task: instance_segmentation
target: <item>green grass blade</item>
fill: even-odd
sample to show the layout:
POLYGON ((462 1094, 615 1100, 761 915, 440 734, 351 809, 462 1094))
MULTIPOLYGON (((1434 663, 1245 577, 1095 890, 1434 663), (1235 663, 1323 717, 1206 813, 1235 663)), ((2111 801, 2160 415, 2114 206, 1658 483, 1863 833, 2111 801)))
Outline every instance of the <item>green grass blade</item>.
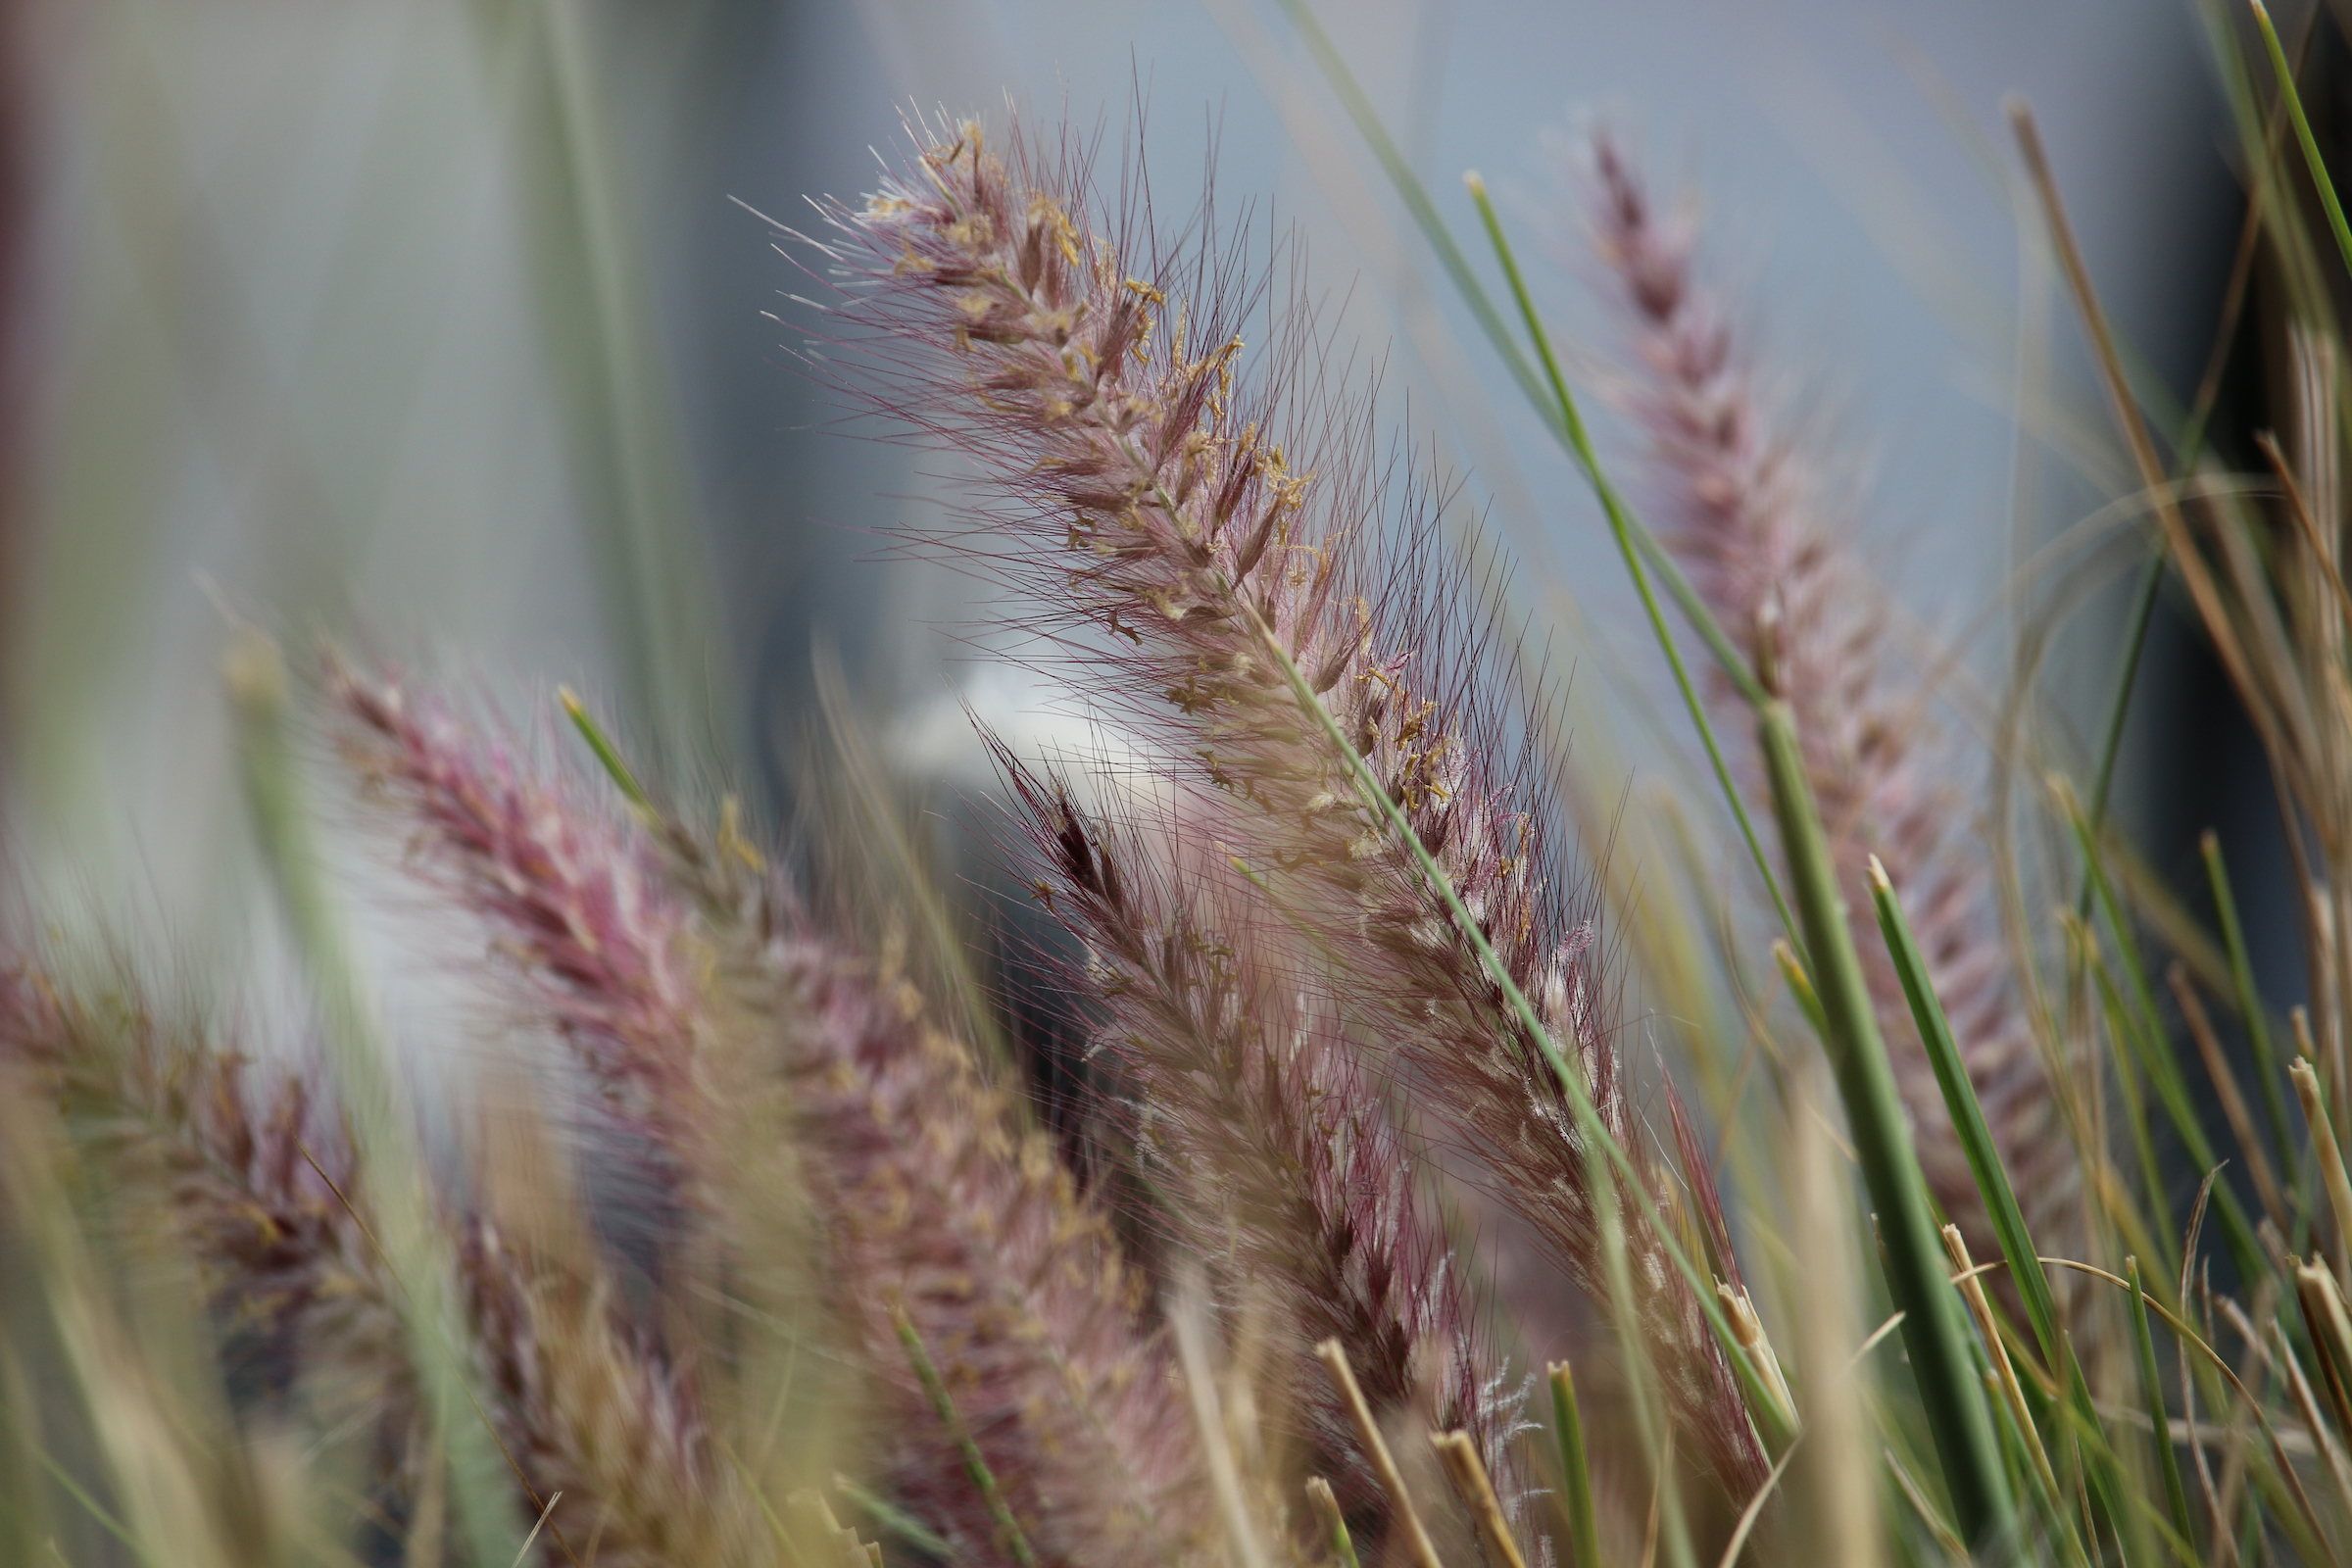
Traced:
POLYGON ((1792 715, 1785 703, 1775 700, 1760 710, 1760 737, 1816 986, 1831 1029, 1825 1040, 1882 1235, 1885 1273, 1893 1303, 1905 1313, 1901 1334, 1962 1532, 1978 1550, 2009 1542, 2017 1519, 1991 1416, 1987 1409, 1925 1186, 1841 897, 1830 847, 1805 770, 1792 715))
POLYGON ((355 1147, 375 1209, 374 1238, 400 1295, 410 1352, 426 1409, 445 1446, 455 1512, 474 1562, 511 1562, 524 1532, 512 1498, 511 1471, 476 1392, 453 1249, 435 1217, 414 1110, 392 1062, 374 1000, 366 994, 342 912, 329 892, 286 721, 288 676, 278 647, 257 629, 241 628, 223 671, 239 724, 246 787, 255 825, 295 947, 314 989, 324 1054, 349 1117, 355 1147))
POLYGON ((2193 1526, 2183 1481, 2171 1436, 2162 1384, 2155 1354, 2144 1289, 2135 1257, 2127 1257, 2125 1270, 2132 1286, 2132 1305, 2143 1396, 2152 1422, 2153 1440, 2159 1458, 2173 1529, 2182 1543, 2194 1541, 2193 1526))
POLYGON ((1568 1513, 1573 1550, 1570 1568, 1601 1568, 1595 1504, 1571 1365, 1562 1361, 1547 1368, 1559 1455, 1566 1491, 1563 1502, 1568 1513))
POLYGON ((2226 946, 2240 1015, 2245 1027, 2271 1126, 2274 1157, 2282 1171, 2292 1173, 2296 1166, 2289 1141, 2293 1124, 2286 1109, 2281 1082, 2283 1074, 2276 1054, 2266 1009, 2255 983, 2239 914, 2218 836, 2209 830, 2201 839, 2201 852, 2226 946))
POLYGON ((942 1561, 950 1559, 954 1551, 953 1545, 918 1520, 880 1495, 859 1486, 849 1477, 837 1474, 834 1479, 836 1488, 847 1500, 872 1518, 879 1527, 899 1537, 920 1553, 942 1561))
POLYGON ((648 815, 654 814, 653 803, 617 748, 568 686, 558 691, 559 702, 576 730, 614 785, 631 805, 648 815))
MULTIPOLYGON (((2118 1040, 2136 1057, 2176 1132, 2199 1170, 2211 1170, 2218 1162, 2196 1102, 2162 1025, 2144 969, 2088 822, 2070 797, 2062 801, 2085 863, 2094 900, 2106 919, 2131 990, 2129 1006, 2119 1010, 2118 1040)), ((2260 1278, 2268 1262, 2250 1218, 2232 1186, 2223 1185, 2214 1194, 2226 1240, 2244 1278, 2260 1278)), ((2152 1205, 2162 1202, 2162 1190, 2150 1194, 2152 1205)))
POLYGON ((2260 0, 2248 0, 2262 36, 2284 103, 2310 173, 2328 217, 2338 250, 2348 269, 2352 269, 2352 233, 2293 80, 2293 73, 2269 13, 2260 0))
POLYGON ((1881 929, 1949 1112, 1955 1134, 1975 1177, 1988 1218, 2034 1333, 2045 1365, 2057 1365, 2059 1333, 2054 1298, 1976 1092, 1894 888, 1875 856, 1869 862, 1874 902, 1881 929))
POLYGON ((966 1470, 1000 1535, 1002 1544, 1020 1568, 1037 1568, 1038 1558, 1004 1495, 995 1475, 957 1410, 948 1387, 906 1312, 901 1308, 893 1312, 894 1329, 935 1412, 956 1445, 966 1470))
POLYGON ((1750 667, 1681 572, 1637 518, 1602 468, 1499 219, 1483 183, 1471 175, 1470 191, 1542 365, 1549 391, 1548 412, 1553 427, 1597 497, 1651 627, 1700 737, 1714 774, 1787 931, 1794 938, 1796 925, 1696 690, 1651 586, 1649 568, 1654 565, 1682 611, 1709 647, 1722 669, 1750 706, 1762 703, 1766 694, 1750 667))

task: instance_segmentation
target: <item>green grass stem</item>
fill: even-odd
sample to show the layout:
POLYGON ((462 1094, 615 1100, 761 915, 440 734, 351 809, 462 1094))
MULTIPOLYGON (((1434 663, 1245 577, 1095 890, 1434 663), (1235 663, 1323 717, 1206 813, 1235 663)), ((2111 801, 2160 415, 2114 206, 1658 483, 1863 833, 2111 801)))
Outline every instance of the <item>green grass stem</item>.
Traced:
POLYGON ((1766 696, 1751 667, 1678 568, 1638 518, 1603 470, 1498 216, 1481 179, 1467 175, 1470 192, 1544 369, 1550 402, 1543 411, 1597 498, 1658 643, 1704 747, 1714 774, 1786 930, 1793 937, 1797 928, 1779 881, 1750 819, 1741 791, 1731 774, 1705 710, 1651 585, 1650 570, 1654 568, 1683 612, 1713 653, 1721 669, 1751 707, 1766 696))
POLYGON ((1981 1104, 1896 892, 1875 855, 1869 864, 1874 903, 1881 929, 1952 1121, 1954 1133, 1976 1180, 1990 1224, 2026 1310, 2046 1366, 2057 1364, 2059 1328, 2053 1295, 1981 1104))
POLYGON ((1810 963, 1830 1030, 1824 1038, 1882 1236, 1886 1278, 1895 1306, 1905 1313, 1901 1333, 1962 1533, 1977 1550, 1992 1549, 2011 1538, 2017 1518, 1991 1417, 1986 1407, 1892 1072, 1846 915, 1828 840, 1805 769, 1792 715, 1786 703, 1775 699, 1760 709, 1760 737, 1810 963))
POLYGON ((1547 1368, 1556 1441, 1565 1488, 1563 1506, 1567 1512, 1573 1552, 1570 1568, 1601 1568, 1596 1508, 1571 1364, 1557 1361, 1547 1368))
POLYGON ((2165 1488, 2167 1505, 2174 1530, 2183 1544, 2194 1540, 2193 1526, 2183 1480, 2171 1435, 2164 1394, 2150 1328, 2146 1296, 2135 1256, 2126 1258, 2126 1274, 2131 1283, 2132 1319, 2143 1397, 2152 1423, 2152 1436, 2165 1488))
POLYGON ((2248 2, 2273 67, 2278 88, 2310 173, 2325 210, 2341 258, 2352 270, 2352 233, 2293 80, 2293 71, 2266 7, 2258 0, 2248 2))
MULTIPOLYGON (((2104 867, 2104 859, 2088 821, 2070 796, 2061 799, 2083 858, 2094 901, 2106 919, 2131 990, 2125 1016, 2119 1019, 2119 1044, 2136 1057, 2178 1136, 2200 1171, 2213 1169, 2218 1161, 2199 1109, 2165 1031, 2138 950, 2104 867)), ((2223 1185, 2216 1188, 2215 1202, 2232 1257, 2246 1279, 2260 1278, 2268 1263, 2251 1219, 2233 1187, 2223 1185)), ((2162 1188, 2149 1195, 2161 1213, 2162 1188)))
POLYGON ((967 1473, 1002 1539, 1003 1545, 1021 1568, 1037 1568, 1038 1559, 1006 1501, 992 1470, 956 1406, 951 1393, 906 1312, 902 1308, 893 1311, 894 1329, 933 1409, 956 1443, 967 1473))
POLYGON ((254 823, 293 939, 314 989, 325 1054, 345 1108, 375 1214, 373 1235, 401 1296, 411 1353, 427 1411, 445 1446, 455 1512, 473 1562, 512 1562, 525 1532, 513 1501, 511 1471, 472 1384, 469 1333, 460 1304, 455 1256, 435 1219, 416 1117, 382 1030, 379 1008, 365 989, 340 910, 327 891, 285 718, 288 677, 277 645, 259 631, 240 627, 224 669, 239 723, 246 785, 254 823))
POLYGON ((558 691, 559 701, 571 723, 615 787, 632 806, 648 816, 657 815, 654 804, 616 746, 575 694, 566 686, 558 691))
POLYGON ((2238 909, 2218 835, 2208 830, 2201 839, 2201 852, 2226 948, 2239 1013, 2245 1028, 2271 1128, 2274 1156, 2282 1171, 2291 1172, 2296 1168, 2290 1142, 2292 1124, 2284 1102, 2283 1071, 2277 1055, 2265 1006, 2256 985, 2238 909))

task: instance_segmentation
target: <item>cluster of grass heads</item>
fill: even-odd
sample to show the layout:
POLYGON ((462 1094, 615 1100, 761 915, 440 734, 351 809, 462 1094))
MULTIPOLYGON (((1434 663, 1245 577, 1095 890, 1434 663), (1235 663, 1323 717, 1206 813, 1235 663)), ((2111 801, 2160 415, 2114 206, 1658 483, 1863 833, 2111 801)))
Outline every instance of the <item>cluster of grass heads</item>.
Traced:
MULTIPOLYGON (((2346 220, 2268 14, 2214 17, 2250 202, 2225 338, 2258 259, 2278 280, 2297 419, 2235 476, 2207 443, 2218 374, 2182 416, 2151 416, 2078 251, 2031 112, 2012 109, 2019 160, 2135 466, 2148 549, 2099 746, 2079 764, 1935 728, 1936 693, 1889 652, 1849 542, 1822 522, 1686 229, 1660 218, 1621 148, 1596 142, 1591 226, 1632 344, 1625 412, 1648 442, 1619 487, 1495 207, 1473 175, 1478 235, 1450 233, 1303 0, 1290 14, 1499 358, 1596 502, 1700 750, 1740 872, 1669 894, 1679 951, 1714 944, 1735 1032, 1649 1075, 1628 1001, 1717 1017, 1564 830, 1563 780, 1497 600, 1444 540, 1427 487, 1385 450, 1316 325, 1212 213, 1167 226, 1131 171, 1106 192, 1089 143, 1014 127, 925 124, 876 194, 786 243, 812 282, 813 367, 896 432, 964 457, 967 514, 919 538, 1003 587, 1039 664, 1101 721, 1102 757, 1049 764, 1002 745, 998 843, 1070 945, 1015 956, 1085 1034, 1079 1113, 1046 1127, 878 770, 838 705, 808 822, 770 844, 733 803, 671 798, 677 733, 612 734, 567 693, 534 747, 488 714, 329 655, 308 678, 248 633, 227 665, 254 822, 310 996, 292 1048, 122 935, 92 950, 12 909, 0 1020, 0 1553, 30 1564, 1414 1563, 2322 1563, 2352 1553, 2352 606, 2342 570, 2346 220), (2141 646, 2166 584, 2181 589, 2259 733, 2278 786, 2312 995, 2282 1017, 2260 992, 2222 845, 2205 841, 2213 930, 2182 917, 2107 811, 2141 646), (427 920, 480 947, 505 1058, 469 1115, 420 1109, 356 952, 301 737, 321 735, 427 920), (2027 869, 1953 778, 2021 770, 2051 864, 2027 869), (1532 1367, 1557 1342, 1503 1278, 1550 1280, 1589 1308, 1568 1359, 1532 1367)), ((616 450, 615 506, 651 508, 655 458, 616 450)), ((658 595, 631 635, 660 642, 678 608, 658 595)), ((635 702, 684 706, 666 676, 635 702)))

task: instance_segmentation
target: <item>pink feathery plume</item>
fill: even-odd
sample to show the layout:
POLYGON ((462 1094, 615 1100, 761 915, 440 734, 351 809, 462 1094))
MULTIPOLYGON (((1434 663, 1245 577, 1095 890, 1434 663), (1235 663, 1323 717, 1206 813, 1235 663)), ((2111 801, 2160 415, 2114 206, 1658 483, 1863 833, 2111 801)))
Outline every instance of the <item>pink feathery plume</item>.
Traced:
POLYGON ((344 717, 344 751, 366 785, 416 826, 412 863, 486 920, 619 1120, 647 1138, 673 1165, 668 1177, 698 1195, 710 1162, 699 1141, 709 1122, 697 1042, 708 1016, 687 957, 692 911, 671 886, 643 829, 590 804, 559 775, 530 768, 512 749, 462 721, 447 706, 387 679, 371 680, 330 661, 327 693, 344 717))
MULTIPOLYGON (((381 1411, 394 1435, 418 1420, 400 1291, 373 1243, 371 1200, 341 1115, 299 1068, 259 1071, 198 1031, 161 1022, 128 987, 92 997, 61 992, 42 970, 26 964, 0 981, 0 1065, 15 1067, 58 1108, 80 1146, 105 1163, 118 1205, 132 1222, 162 1227, 205 1275, 223 1333, 257 1347, 276 1371, 333 1369, 357 1406, 381 1411)), ((469 1224, 460 1273, 494 1420, 534 1518, 559 1492, 543 1561, 564 1562, 563 1545, 599 1538, 599 1562, 622 1568, 689 1561, 743 1568, 772 1561, 772 1541, 753 1502, 716 1451, 692 1391, 618 1323, 602 1283, 502 1245, 493 1226, 469 1224)))
POLYGON ((1997 1246, 1902 990, 1871 919, 1867 860, 1875 853, 1898 887, 1995 1140, 2035 1233, 2060 1241, 2077 1230, 2078 1166, 2060 1122, 1998 927, 1994 884, 1966 805, 1953 788, 1955 750, 1934 721, 1917 676, 1904 677, 1884 626, 1883 598, 1844 540, 1825 525, 1801 450, 1779 428, 1723 309, 1693 274, 1693 226, 1660 218, 1642 179, 1616 142, 1604 134, 1594 139, 1592 218, 1597 246, 1631 319, 1636 371, 1629 407, 1648 440, 1651 487, 1665 521, 1662 535, 1716 616, 1736 639, 1770 639, 1780 685, 1794 710, 1810 781, 1833 838, 1881 1026, 1890 1045, 1931 1189, 1981 1256, 1997 1246))
MULTIPOLYGON (((968 123, 858 209, 834 209, 839 290, 833 354, 877 410, 968 456, 991 502, 952 544, 970 564, 1020 589, 1070 657, 1088 699, 1141 739, 1186 760, 1179 778, 1215 815, 1214 837, 1274 876, 1347 981, 1344 1004, 1394 1049, 1393 1066, 1490 1166, 1498 1195, 1519 1208, 1597 1299, 1607 1277, 1581 1132, 1545 1056, 1368 790, 1385 793, 1446 874, 1553 1042, 1578 1062, 1614 1137, 1639 1145, 1610 1036, 1589 903, 1547 846, 1525 736, 1494 703, 1496 629, 1463 568, 1437 562, 1429 516, 1391 517, 1356 412, 1321 402, 1318 385, 1242 376, 1242 323, 1257 296, 1211 231, 1186 255, 1165 251, 1140 217, 1109 238, 1089 227, 1091 187, 1079 159, 1042 157, 1015 134, 997 156, 968 123)), ((1764 1461, 1730 1371, 1683 1279, 1639 1223, 1624 1227, 1646 1296, 1629 1332, 1649 1336, 1686 1430, 1738 1494, 1762 1478, 1764 1461)), ((1316 348, 1294 328, 1294 359, 1316 348)))
POLYGON ((126 1205, 139 1221, 165 1228, 203 1271, 223 1328, 275 1366, 330 1364, 368 1398, 405 1380, 407 1348, 392 1281, 360 1217, 368 1199, 343 1122, 301 1072, 258 1072, 242 1057, 217 1049, 196 1030, 172 1026, 155 1015, 128 982, 90 997, 60 989, 45 970, 19 959, 0 978, 0 1063, 24 1075, 19 1080, 55 1106, 77 1141, 106 1163, 118 1190, 148 1201, 126 1205))
POLYGON ((1081 1195, 1046 1136, 1016 1126, 1002 1093, 982 1081, 968 1049, 926 1023, 913 989, 856 960, 796 921, 769 944, 807 1175, 864 1342, 864 1356, 891 1392, 880 1435, 894 1487, 923 1516, 941 1525, 965 1561, 1010 1561, 1009 1546, 971 1482, 894 1324, 901 1312, 945 1381, 959 1423, 977 1445, 1032 1552, 1045 1564, 1184 1563, 1201 1560, 1217 1544, 1195 1425, 1166 1337, 1146 1321, 1147 1282, 1125 1264, 1112 1226, 1081 1195))
MULTIPOLYGON (((897 1337, 902 1310, 941 1371, 1027 1543, 1044 1563, 1191 1561, 1213 1537, 1192 1417, 1161 1334, 1148 1321, 1143 1281, 1126 1268, 1110 1227, 1078 1191, 1047 1143, 1019 1128, 1004 1096, 984 1082, 966 1046, 925 1022, 923 999, 905 978, 879 971, 825 935, 775 880, 666 822, 660 842, 515 762, 510 753, 396 688, 342 678, 337 695, 370 741, 359 759, 425 830, 452 891, 494 923, 595 1076, 675 1148, 704 1158, 702 1132, 722 1113, 707 1102, 700 1054, 712 1002, 684 981, 690 955, 707 955, 732 1007, 771 1050, 790 1113, 769 1135, 792 1140, 850 1331, 888 1394, 877 1419, 894 1488, 977 1560, 1009 1560, 1009 1547, 897 1337)), ((726 1174, 690 1165, 708 1183, 726 1174)))
POLYGON ((614 1125, 633 1135, 633 1169, 647 1189, 709 1221, 723 1212, 721 1127, 710 1064, 710 1007, 693 969, 697 915, 642 825, 599 806, 559 771, 534 766, 500 737, 466 724, 447 704, 385 677, 368 677, 329 658, 326 696, 343 720, 338 739, 364 789, 413 829, 406 865, 479 916, 537 1009, 564 1038, 614 1125))
POLYGON ((1285 944, 1265 908, 1206 860, 1187 871, 1170 846, 1155 855, 1133 834, 1115 834, 1078 808, 1061 780, 1026 769, 1000 743, 994 749, 1037 856, 1053 873, 1048 907, 1089 951, 1082 990, 1094 1000, 1093 1041, 1117 1067, 1134 1102, 1130 1129, 1150 1170, 1177 1196, 1167 1216, 1182 1246, 1232 1270, 1236 1287, 1270 1292, 1291 1367, 1288 1399, 1308 1417, 1307 1447, 1351 1513, 1377 1512, 1381 1496, 1351 1421, 1311 1355, 1315 1345, 1338 1338, 1376 1412, 1408 1411, 1435 1431, 1468 1431, 1511 1518, 1518 1518, 1526 1487, 1515 1444, 1521 1400, 1494 1368, 1455 1251, 1418 1184, 1415 1160, 1352 1050, 1316 975, 1279 960, 1285 944))

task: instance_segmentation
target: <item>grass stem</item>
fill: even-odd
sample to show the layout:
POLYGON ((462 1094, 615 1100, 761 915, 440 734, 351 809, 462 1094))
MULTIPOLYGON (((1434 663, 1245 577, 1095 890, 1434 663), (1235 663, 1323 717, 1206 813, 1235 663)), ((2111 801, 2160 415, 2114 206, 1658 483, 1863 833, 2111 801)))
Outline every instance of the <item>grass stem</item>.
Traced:
POLYGON ((1037 1568, 1038 1560, 983 1454, 956 1406, 952 1395, 904 1307, 893 1311, 894 1328, 928 1399, 959 1450, 966 1472, 999 1533, 1003 1546, 1022 1568, 1037 1568))
POLYGON ((469 1335, 460 1304, 455 1258, 435 1219, 413 1107, 392 1059, 376 1004, 366 994, 341 912, 328 894, 286 724, 288 675, 277 644, 257 630, 240 627, 223 672, 239 722, 247 793, 255 825, 297 951, 315 990, 326 1054, 349 1117, 356 1153, 372 1195, 379 1245, 402 1298, 412 1357, 431 1419, 443 1440, 459 1524, 474 1562, 511 1561, 524 1533, 509 1494, 496 1439, 472 1385, 469 1335))
POLYGON ((1400 1471, 1354 1376, 1344 1347, 1336 1338, 1319 1344, 1315 1352, 1354 1423, 1365 1453, 1390 1500, 1397 1529, 1411 1561, 1421 1568, 1445 1568, 1400 1471))
POLYGON ((1601 1568, 1597 1533, 1597 1517, 1580 1411, 1575 1392, 1572 1366, 1566 1362, 1554 1362, 1546 1368, 1554 1418, 1555 1435, 1565 1486, 1564 1505, 1568 1515, 1573 1555, 1571 1568, 1601 1568))
POLYGON ((1792 715, 1786 702, 1774 698, 1760 709, 1760 737, 1795 898, 1803 921, 1809 964, 1830 1029, 1824 1037, 1882 1235, 1886 1276, 1893 1303, 1905 1313, 1901 1332, 1962 1533, 1979 1551, 1993 1548, 2014 1531, 2015 1511, 1992 1422, 1975 1373, 1904 1113, 1838 888, 1833 858, 1802 760, 1792 715))

